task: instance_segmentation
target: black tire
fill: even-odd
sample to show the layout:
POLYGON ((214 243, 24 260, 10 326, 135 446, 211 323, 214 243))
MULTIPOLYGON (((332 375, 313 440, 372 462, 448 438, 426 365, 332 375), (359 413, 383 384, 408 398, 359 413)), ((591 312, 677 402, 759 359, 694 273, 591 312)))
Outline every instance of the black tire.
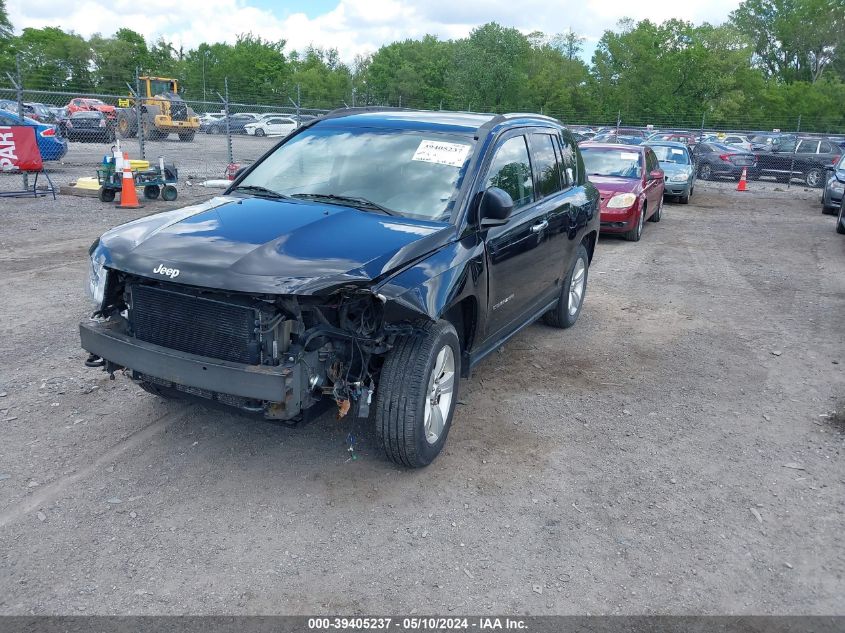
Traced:
POLYGON ((703 180, 711 180, 714 178, 711 165, 705 164, 699 168, 699 172, 698 177, 703 180))
POLYGON ((825 183, 824 172, 818 168, 813 168, 804 173, 804 181, 807 186, 813 188, 819 188, 823 187, 825 183))
POLYGON ((160 190, 159 186, 155 185, 146 185, 143 190, 143 194, 145 198, 150 200, 154 200, 158 198, 160 194, 160 190))
POLYGON ((161 191, 161 195, 162 199, 169 202, 177 199, 178 195, 178 191, 175 186, 171 185, 165 185, 161 191))
POLYGON ((98 193, 98 197, 100 201, 106 203, 110 203, 114 201, 116 196, 115 190, 106 188, 101 186, 98 193))
POLYGON ((832 215, 836 214, 839 208, 840 207, 836 207, 825 205, 823 202, 822 207, 822 214, 827 215, 832 215))
POLYGON ((662 219, 663 206, 664 202, 662 197, 661 197, 658 208, 654 214, 649 218, 649 221, 657 223, 662 219))
POLYGON ((189 132, 179 133, 178 135, 180 142, 190 142, 194 141, 195 131, 191 131, 189 132))
POLYGON ((845 222, 845 200, 842 201, 844 202, 840 205, 840 209, 837 217, 836 232, 839 234, 845 234, 845 226, 843 226, 843 222, 845 222))
POLYGON ((623 234, 625 240, 633 242, 638 242, 640 239, 642 234, 644 222, 644 218, 647 208, 642 206, 639 211, 639 215, 637 217, 637 222, 633 228, 627 232, 623 234))
POLYGON ((692 195, 692 190, 691 188, 688 192, 678 197, 678 202, 681 204, 688 204, 692 195))
POLYGON ((431 463, 441 451, 449 432, 458 396, 461 357, 459 339, 454 327, 447 321, 441 320, 435 323, 427 323, 420 326, 421 335, 399 338, 386 357, 377 388, 376 413, 375 417, 376 433, 387 457, 394 463, 411 468, 424 467, 431 463), (454 364, 452 399, 441 430, 434 442, 427 440, 425 425, 425 410, 429 395, 429 385, 438 355, 446 347, 451 348, 454 364))
POLYGON ((266 135, 265 134, 264 130, 260 128, 256 128, 255 132, 255 136, 258 137, 263 137, 266 135))
POLYGON ((589 254, 582 243, 577 249, 575 259, 561 286, 561 293, 556 306, 543 315, 543 322, 549 326, 564 329, 571 327, 575 324, 581 311, 586 296, 589 268, 589 254), (579 261, 583 263, 583 285, 577 308, 574 313, 570 310, 572 295, 572 286, 573 276, 578 268, 579 261))
POLYGON ((127 114, 122 113, 118 115, 116 126, 116 132, 119 137, 123 139, 135 137, 137 134, 137 126, 133 126, 132 122, 127 114))

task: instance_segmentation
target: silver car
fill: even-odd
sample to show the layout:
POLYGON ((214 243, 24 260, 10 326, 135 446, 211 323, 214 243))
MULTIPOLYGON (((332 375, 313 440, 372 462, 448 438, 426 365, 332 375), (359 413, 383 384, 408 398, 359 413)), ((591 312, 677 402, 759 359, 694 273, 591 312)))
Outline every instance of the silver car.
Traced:
POLYGON ((659 166, 664 172, 664 196, 674 196, 683 204, 687 204, 693 194, 696 178, 696 171, 693 158, 688 146, 683 143, 667 141, 649 142, 648 145, 655 153, 659 161, 659 166))

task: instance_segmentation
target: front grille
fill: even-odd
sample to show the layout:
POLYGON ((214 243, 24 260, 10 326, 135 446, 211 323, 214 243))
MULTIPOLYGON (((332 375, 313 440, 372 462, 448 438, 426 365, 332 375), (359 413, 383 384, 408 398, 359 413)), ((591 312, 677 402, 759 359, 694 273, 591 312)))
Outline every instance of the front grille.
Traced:
POLYGON ((255 365, 260 363, 259 345, 255 335, 257 312, 248 307, 198 297, 180 292, 144 285, 133 285, 131 289, 131 309, 130 318, 135 338, 171 349, 222 360, 255 365))
POLYGON ((187 120, 187 106, 184 102, 178 101, 171 101, 170 104, 171 114, 171 118, 174 120, 184 121, 187 120))

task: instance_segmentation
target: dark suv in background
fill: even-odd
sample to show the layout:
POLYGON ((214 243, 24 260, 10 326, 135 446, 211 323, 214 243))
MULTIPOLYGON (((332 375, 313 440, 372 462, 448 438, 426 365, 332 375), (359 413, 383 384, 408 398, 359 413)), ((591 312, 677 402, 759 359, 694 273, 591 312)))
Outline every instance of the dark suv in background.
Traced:
POLYGON ((165 397, 196 397, 292 424, 331 407, 341 416, 371 417, 386 455, 407 467, 425 466, 437 456, 446 441, 458 396, 459 379, 521 329, 539 319, 556 328, 574 326, 581 310, 599 228, 599 193, 587 179, 581 154, 571 134, 557 120, 537 115, 501 115, 348 108, 303 125, 239 176, 226 193, 205 203, 141 218, 103 234, 90 248, 90 289, 97 318, 80 324, 82 346, 111 373, 122 367, 145 389, 165 397))
POLYGON ((773 176, 779 182, 786 183, 793 179, 799 179, 810 187, 823 187, 826 181, 828 168, 836 164, 844 151, 829 140, 816 137, 803 137, 756 149, 758 164, 758 172, 760 176, 773 176))

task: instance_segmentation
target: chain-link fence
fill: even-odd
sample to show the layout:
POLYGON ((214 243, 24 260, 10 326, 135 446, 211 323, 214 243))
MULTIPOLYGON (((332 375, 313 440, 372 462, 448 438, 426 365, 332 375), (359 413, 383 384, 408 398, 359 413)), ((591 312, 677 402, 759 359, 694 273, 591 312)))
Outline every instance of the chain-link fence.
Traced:
MULTIPOLYGON (((158 164, 160 160, 178 167, 179 187, 202 187, 206 181, 225 179, 231 165, 246 166, 257 159, 300 124, 329 111, 324 106, 349 107, 371 105, 431 109, 431 103, 405 99, 400 95, 388 98, 350 93, 311 96, 294 87, 289 95, 277 96, 275 105, 229 93, 227 81, 220 90, 207 90, 204 100, 183 99, 178 85, 170 80, 136 77, 126 84, 125 94, 98 94, 29 89, 19 76, 0 77, 0 125, 11 125, 21 122, 36 126, 36 135, 45 166, 58 186, 93 176, 105 157, 117 146, 131 158, 158 164), (308 107, 317 103, 324 108, 308 107)), ((821 187, 826 179, 826 168, 845 152, 845 136, 822 119, 808 120, 797 113, 792 120, 765 121, 771 126, 761 129, 760 120, 742 116, 720 117, 706 112, 701 115, 629 117, 622 113, 596 121, 572 111, 540 110, 587 136, 623 141, 627 138, 641 139, 653 132, 669 133, 674 141, 688 138, 690 143, 706 142, 756 154, 762 167, 748 174, 763 183, 790 188, 821 187)), ((737 176, 734 171, 710 172, 703 181, 728 182, 737 176)), ((20 187, 21 176, 0 175, 0 190, 20 187)), ((493 113, 501 109, 468 102, 465 109, 493 113)), ((432 109, 462 109, 458 104, 443 100, 432 109)))

